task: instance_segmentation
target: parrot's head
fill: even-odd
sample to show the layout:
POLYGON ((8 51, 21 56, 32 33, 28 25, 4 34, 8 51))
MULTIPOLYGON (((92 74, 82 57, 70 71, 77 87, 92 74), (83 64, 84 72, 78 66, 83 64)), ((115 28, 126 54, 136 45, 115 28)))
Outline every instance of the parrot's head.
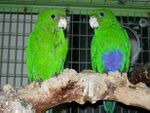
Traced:
POLYGON ((95 28, 107 27, 111 26, 111 25, 116 23, 117 22, 116 18, 112 12, 108 9, 97 9, 90 12, 90 17, 89 22, 90 26, 94 29, 95 28))
POLYGON ((37 23, 41 23, 45 25, 43 26, 49 26, 51 28, 61 28, 65 29, 67 25, 67 21, 65 17, 66 15, 65 16, 65 11, 57 9, 45 9, 47 10, 43 10, 43 11, 39 13, 37 21, 37 23))

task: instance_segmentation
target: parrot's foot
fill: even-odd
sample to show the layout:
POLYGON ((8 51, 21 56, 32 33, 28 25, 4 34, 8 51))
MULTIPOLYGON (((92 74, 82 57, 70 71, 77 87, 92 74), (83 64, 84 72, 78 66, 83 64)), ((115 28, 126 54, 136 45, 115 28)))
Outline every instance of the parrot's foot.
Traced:
POLYGON ((52 76, 57 78, 59 75, 60 74, 55 74, 52 76))
POLYGON ((44 81, 42 79, 38 79, 37 81, 38 83, 42 83, 44 81))
POLYGON ((104 74, 108 75, 108 71, 105 70, 103 73, 106 73, 104 74))

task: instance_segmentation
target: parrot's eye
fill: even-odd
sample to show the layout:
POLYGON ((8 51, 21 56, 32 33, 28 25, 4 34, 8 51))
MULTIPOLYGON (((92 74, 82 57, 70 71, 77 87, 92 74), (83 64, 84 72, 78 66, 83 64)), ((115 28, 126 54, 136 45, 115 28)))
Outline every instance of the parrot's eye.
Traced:
POLYGON ((56 15, 52 14, 51 17, 52 19, 56 19, 56 15))
POLYGON ((100 14, 99 12, 99 17, 103 17, 104 15, 105 14, 101 12, 100 14))

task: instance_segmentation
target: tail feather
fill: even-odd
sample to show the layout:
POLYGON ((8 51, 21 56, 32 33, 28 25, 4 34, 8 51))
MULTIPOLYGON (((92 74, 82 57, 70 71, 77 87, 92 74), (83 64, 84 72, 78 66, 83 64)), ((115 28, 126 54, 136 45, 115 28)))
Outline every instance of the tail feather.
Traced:
POLYGON ((108 100, 104 100, 106 101, 103 101, 104 109, 106 112, 107 113, 113 113, 115 109, 116 103, 116 102, 108 100))

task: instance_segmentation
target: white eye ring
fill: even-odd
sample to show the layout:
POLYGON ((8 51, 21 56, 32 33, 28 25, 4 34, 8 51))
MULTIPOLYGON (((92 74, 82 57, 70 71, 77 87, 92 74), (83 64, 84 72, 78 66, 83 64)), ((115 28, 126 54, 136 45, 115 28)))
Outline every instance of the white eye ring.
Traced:
POLYGON ((58 17, 54 14, 52 14, 51 17, 52 19, 56 19, 58 17))

